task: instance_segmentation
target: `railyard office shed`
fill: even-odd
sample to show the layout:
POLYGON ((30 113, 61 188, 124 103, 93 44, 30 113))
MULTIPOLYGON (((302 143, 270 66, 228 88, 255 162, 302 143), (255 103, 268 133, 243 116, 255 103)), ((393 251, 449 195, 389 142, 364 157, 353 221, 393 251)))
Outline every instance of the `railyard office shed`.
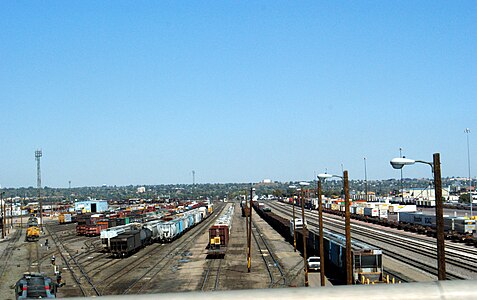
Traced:
POLYGON ((75 210, 76 212, 87 213, 100 213, 108 210, 108 202, 104 200, 89 200, 85 201, 81 201, 75 202, 75 210))

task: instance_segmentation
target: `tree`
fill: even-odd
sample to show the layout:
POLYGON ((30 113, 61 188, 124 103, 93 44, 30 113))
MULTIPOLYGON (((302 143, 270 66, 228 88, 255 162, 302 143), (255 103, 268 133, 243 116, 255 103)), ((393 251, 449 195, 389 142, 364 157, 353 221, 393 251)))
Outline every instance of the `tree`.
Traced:
POLYGON ((470 203, 470 198, 468 193, 463 193, 465 194, 461 194, 459 197, 459 202, 462 203, 470 203))

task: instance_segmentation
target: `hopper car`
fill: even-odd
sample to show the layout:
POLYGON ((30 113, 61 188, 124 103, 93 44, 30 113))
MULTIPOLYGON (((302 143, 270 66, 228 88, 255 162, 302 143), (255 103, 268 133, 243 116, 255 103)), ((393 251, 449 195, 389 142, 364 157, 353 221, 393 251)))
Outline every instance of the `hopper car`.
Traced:
POLYGON ((151 238, 152 232, 149 230, 144 228, 140 230, 132 230, 121 234, 111 239, 111 243, 110 250, 114 258, 115 257, 126 257, 142 248, 151 242, 151 238))
POLYGON ((170 242, 178 238, 185 232, 203 220, 203 214, 206 210, 198 208, 176 216, 176 218, 169 221, 155 220, 148 221, 144 223, 131 223, 127 225, 117 226, 100 231, 103 247, 111 252, 114 257, 126 257, 153 242, 170 242))
POLYGON ((131 224, 117 226, 101 230, 100 235, 100 236, 104 250, 109 250, 109 249, 111 245, 110 243, 112 237, 113 238, 132 229, 139 229, 141 224, 137 223, 129 223, 131 224))

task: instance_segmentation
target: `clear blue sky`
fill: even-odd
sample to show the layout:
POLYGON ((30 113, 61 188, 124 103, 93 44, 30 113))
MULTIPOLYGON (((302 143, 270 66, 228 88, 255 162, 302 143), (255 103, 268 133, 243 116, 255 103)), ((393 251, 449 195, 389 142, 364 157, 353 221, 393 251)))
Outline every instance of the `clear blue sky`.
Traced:
MULTIPOLYGON (((340 173, 342 162, 353 180, 363 178, 365 156, 369 179, 399 178, 399 172, 390 167, 389 160, 399 155, 399 147, 408 158, 432 160, 432 153, 441 152, 443 176, 467 176, 467 149, 465 127, 471 128, 470 141, 473 178, 477 172, 477 1, 261 1, 253 3, 245 1, 1 1, 0 6, 0 148, 0 186, 5 187, 36 186, 35 148, 42 148, 42 182, 49 187, 67 187, 70 179, 73 186, 184 183, 192 183, 192 170, 196 170, 196 182, 255 182, 266 178, 282 181, 312 179, 314 172, 340 173)), ((416 165, 405 169, 404 175, 410 177, 431 177, 429 167, 416 165)))

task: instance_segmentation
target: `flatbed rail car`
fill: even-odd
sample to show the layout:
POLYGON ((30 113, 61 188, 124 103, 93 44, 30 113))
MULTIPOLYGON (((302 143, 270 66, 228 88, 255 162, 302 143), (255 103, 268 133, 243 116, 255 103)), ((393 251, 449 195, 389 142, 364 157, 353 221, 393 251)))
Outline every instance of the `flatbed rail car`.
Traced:
POLYGON ((226 253, 229 240, 230 233, 232 226, 232 222, 234 211, 234 205, 232 204, 215 222, 209 229, 209 243, 207 247, 208 251, 208 256, 215 257, 224 257, 226 253))
POLYGON ((21 279, 15 284, 15 293, 16 299, 43 299, 56 298, 56 293, 58 285, 51 278, 46 276, 42 273, 25 273, 21 279))

